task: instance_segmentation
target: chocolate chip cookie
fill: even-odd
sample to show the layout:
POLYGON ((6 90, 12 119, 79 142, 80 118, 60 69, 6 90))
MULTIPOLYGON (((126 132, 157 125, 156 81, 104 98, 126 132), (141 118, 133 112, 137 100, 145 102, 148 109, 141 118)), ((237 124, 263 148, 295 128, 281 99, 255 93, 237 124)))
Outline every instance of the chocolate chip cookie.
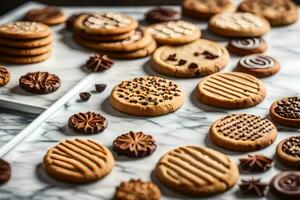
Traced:
POLYGON ((292 136, 282 141, 278 144, 276 154, 278 159, 282 164, 292 168, 298 169, 299 171, 300 167, 300 136, 292 136))

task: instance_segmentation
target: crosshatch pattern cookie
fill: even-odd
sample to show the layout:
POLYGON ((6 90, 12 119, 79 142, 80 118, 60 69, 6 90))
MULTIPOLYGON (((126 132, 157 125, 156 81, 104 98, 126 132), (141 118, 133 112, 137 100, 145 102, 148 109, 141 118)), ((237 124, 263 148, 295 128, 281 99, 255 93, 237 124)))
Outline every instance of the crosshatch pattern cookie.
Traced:
POLYGON ((235 11, 235 7, 232 1, 230 0, 186 0, 182 1, 182 11, 184 15, 194 18, 199 19, 206 19, 211 17, 221 12, 233 12, 235 11))
POLYGON ((147 135, 142 132, 136 132, 130 131, 129 133, 123 134, 115 139, 113 143, 113 149, 120 155, 124 155, 130 157, 134 157, 139 158, 148 156, 153 153, 156 149, 156 143, 154 139, 151 135, 147 135))
POLYGON ((230 150, 239 151, 252 151, 261 149, 266 147, 272 144, 275 140, 277 136, 277 130, 273 123, 267 119, 258 116, 246 114, 231 114, 220 119, 214 122, 210 129, 210 137, 213 143, 217 145, 230 150))
POLYGON ((193 146, 188 146, 184 147, 180 147, 165 154, 158 162, 155 169, 155 174, 158 179, 167 186, 176 191, 184 194, 197 196, 210 195, 226 191, 235 185, 239 178, 239 172, 237 166, 230 158, 223 154, 214 150, 208 148, 193 146))
POLYGON ((99 114, 94 112, 88 112, 84 113, 81 113, 75 114, 69 118, 68 124, 70 128, 74 130, 75 132, 87 134, 93 134, 98 133, 104 131, 107 127, 108 123, 106 119, 106 118, 99 114))
POLYGON ((221 45, 215 42, 207 40, 200 39, 192 43, 182 46, 175 47, 169 46, 163 46, 157 49, 153 55, 151 61, 151 66, 157 71, 163 74, 178 77, 196 77, 208 75, 219 71, 225 67, 229 61, 229 54, 227 50, 221 45))
POLYGON ((288 138, 280 142, 277 147, 277 157, 280 162, 284 165, 297 169, 300 169, 300 136, 295 136, 288 138))
POLYGON ((236 70, 242 72, 247 73, 259 78, 266 77, 276 74, 280 69, 280 65, 278 61, 271 57, 266 55, 260 54, 253 54, 244 57, 240 59, 237 65, 236 70))
POLYGON ((297 6, 293 1, 289 0, 245 0, 240 4, 239 9, 239 10, 256 14, 264 17, 270 22, 272 26, 279 26, 291 24, 296 22, 298 18, 298 15, 297 6))
POLYGON ((223 108, 244 108, 253 106, 258 104, 263 101, 266 95, 266 90, 263 84, 263 82, 253 76, 244 73, 236 72, 229 72, 227 73, 219 73, 211 75, 203 79, 198 85, 196 89, 196 94, 200 102, 212 106, 223 108))
POLYGON ((2 66, 0 66, 0 87, 5 86, 10 80, 10 74, 6 68, 2 66))
POLYGON ((268 46, 264 39, 260 37, 252 37, 250 38, 238 38, 230 40, 230 41, 228 44, 227 48, 229 51, 230 52, 240 56, 243 56, 253 54, 258 54, 263 53, 267 50, 268 46))
POLYGON ((285 172, 281 172, 278 174, 271 180, 270 187, 271 192, 277 196, 278 196, 283 199, 289 198, 294 199, 299 199, 300 197, 300 172, 298 171, 283 171, 285 172))
POLYGON ((129 32, 137 28, 138 24, 136 20, 129 16, 124 14, 118 13, 109 12, 105 13, 97 13, 86 15, 81 15, 75 22, 74 29, 77 31, 93 35, 116 35, 129 32))
POLYGON ((181 20, 179 21, 173 21, 162 23, 155 24, 149 27, 148 30, 159 45, 180 45, 192 42, 200 38, 201 34, 200 30, 194 25, 188 22, 186 22, 181 20))
POLYGON ((147 116, 156 116, 174 112, 182 106, 184 102, 184 92, 177 84, 172 81, 165 79, 153 76, 148 76, 144 77, 141 77, 130 80, 123 81, 119 85, 115 86, 111 93, 110 100, 111 105, 116 109, 122 112, 134 115, 147 116))
POLYGON ((73 183, 88 183, 96 181, 102 178, 111 172, 114 166, 114 159, 111 153, 108 148, 92 140, 76 139, 74 140, 67 140, 62 142, 50 149, 48 151, 44 157, 43 163, 43 167, 47 173, 56 179, 64 182, 73 183))
POLYGON ((239 12, 235 13, 221 13, 212 17, 209 22, 209 29, 216 34, 223 36, 230 37, 258 37, 263 35, 269 31, 270 29, 270 24, 263 18, 250 13, 244 13, 239 12))

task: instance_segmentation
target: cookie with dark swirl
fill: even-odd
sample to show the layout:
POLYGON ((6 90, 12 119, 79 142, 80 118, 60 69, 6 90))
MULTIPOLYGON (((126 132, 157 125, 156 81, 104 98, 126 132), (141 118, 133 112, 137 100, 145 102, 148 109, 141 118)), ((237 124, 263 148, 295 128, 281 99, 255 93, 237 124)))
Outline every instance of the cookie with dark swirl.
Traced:
POLYGON ((87 112, 85 113, 81 113, 75 114, 69 118, 68 123, 69 126, 74 132, 86 134, 92 134, 99 133, 103 131, 107 128, 108 123, 106 118, 101 115, 97 113, 91 112, 87 112))
POLYGON ((266 42, 263 38, 259 37, 250 37, 248 38, 237 38, 230 40, 227 46, 227 48, 231 54, 232 53, 235 54, 239 56, 243 56, 247 55, 263 53, 267 50, 268 46, 266 42))
POLYGON ((279 161, 286 166, 300 170, 300 136, 292 136, 294 137, 290 137, 280 142, 277 147, 276 154, 279 161))
POLYGON ((298 171, 286 171, 280 173, 273 178, 270 184, 270 188, 271 192, 275 194, 277 196, 284 198, 299 199, 300 197, 300 172, 298 171))
POLYGON ((251 55, 245 56, 240 59, 237 65, 236 70, 242 72, 250 74, 259 78, 267 77, 276 74, 280 69, 280 65, 278 61, 272 57, 261 54, 253 54, 251 55))

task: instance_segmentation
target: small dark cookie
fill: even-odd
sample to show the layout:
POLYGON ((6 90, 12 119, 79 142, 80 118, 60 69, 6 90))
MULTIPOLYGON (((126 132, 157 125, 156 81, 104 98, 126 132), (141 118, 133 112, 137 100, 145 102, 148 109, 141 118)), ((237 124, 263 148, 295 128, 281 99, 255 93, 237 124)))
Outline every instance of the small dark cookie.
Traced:
POLYGON ((10 74, 6 68, 2 66, 0 66, 0 87, 5 86, 10 80, 10 74))
POLYGON ((244 56, 247 55, 264 53, 267 49, 268 47, 266 42, 263 38, 259 37, 252 37, 248 38, 236 38, 229 41, 227 48, 230 52, 240 56, 244 56))
POLYGON ((40 94, 46 94, 51 93, 55 91, 60 87, 61 83, 60 78, 57 76, 53 74, 51 74, 47 72, 34 72, 32 73, 28 73, 25 75, 20 77, 19 82, 20 87, 27 91, 28 92, 40 94))
POLYGON ((270 184, 270 188, 271 192, 275 194, 280 197, 285 198, 290 198, 294 200, 299 199, 300 199, 300 172, 298 171, 286 171, 280 173, 273 178, 270 184))
POLYGON ((89 92, 83 92, 79 94, 81 100, 84 101, 88 101, 90 99, 91 95, 89 92))
POLYGON ((152 182, 144 182, 140 180, 131 180, 126 182, 122 182, 116 189, 115 199, 118 200, 159 200, 161 196, 161 193, 159 188, 152 182))
POLYGON ((156 7, 150 10, 146 13, 145 17, 148 22, 153 23, 166 22, 179 20, 181 17, 181 13, 173 9, 165 7, 156 7))
POLYGON ((139 158, 147 156, 151 154, 156 150, 156 146, 157 146, 155 141, 151 135, 147 135, 142 132, 135 132, 129 131, 131 132, 122 135, 116 138, 113 143, 113 149, 120 155, 124 155, 128 157, 134 157, 139 158))
POLYGON ((0 184, 2 184, 6 182, 10 179, 11 175, 11 167, 9 163, 0 158, 0 184))
POLYGON ((100 93, 104 91, 106 89, 107 85, 105 84, 95 84, 95 90, 100 93))
POLYGON ((294 137, 290 137, 280 142, 277 147, 277 157, 280 162, 285 165, 289 167, 295 168, 300 170, 300 136, 292 136, 294 137))
POLYGON ((74 130, 74 132, 86 134, 93 134, 102 132, 107 127, 108 123, 106 119, 102 115, 92 112, 88 112, 84 113, 81 113, 75 114, 69 118, 68 124, 70 128, 74 130))
POLYGON ((98 54, 94 54, 96 55, 91 56, 88 60, 86 64, 87 68, 94 72, 98 72, 106 70, 110 68, 111 68, 114 63, 113 60, 112 60, 106 55, 98 54))

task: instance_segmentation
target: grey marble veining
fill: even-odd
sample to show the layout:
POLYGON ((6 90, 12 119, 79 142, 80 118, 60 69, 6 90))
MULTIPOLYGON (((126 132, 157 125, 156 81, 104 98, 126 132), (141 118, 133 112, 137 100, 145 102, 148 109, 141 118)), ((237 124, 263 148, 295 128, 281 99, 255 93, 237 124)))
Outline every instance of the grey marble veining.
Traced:
MULTIPOLYGON (((188 79, 179 79, 168 77, 182 86, 186 93, 185 103, 181 109, 174 113, 158 117, 147 118, 130 116, 119 112, 113 109, 107 100, 112 88, 122 80, 145 75, 159 75, 150 68, 147 58, 130 61, 117 61, 111 69, 103 73, 99 73, 98 83, 107 83, 107 88, 102 94, 93 94, 89 102, 83 103, 78 101, 78 96, 76 96, 56 113, 47 120, 24 141, 4 157, 12 164, 12 178, 7 184, 0 186, 0 199, 17 200, 41 199, 46 200, 72 200, 76 199, 99 200, 109 200, 113 199, 115 188, 120 182, 135 178, 140 178, 146 181, 151 180, 158 184, 162 190, 164 200, 181 200, 190 198, 171 191, 159 183, 152 172, 159 158, 169 150, 179 146, 190 145, 200 145, 215 149, 227 154, 236 161, 248 154, 239 152, 227 151, 212 144, 208 136, 208 131, 212 122, 229 113, 248 113, 268 117, 268 110, 273 101, 282 97, 300 95, 299 79, 300 75, 300 62, 299 58, 300 48, 300 40, 299 36, 300 22, 291 26, 280 28, 274 28, 265 38, 270 46, 267 54, 278 59, 282 67, 280 72, 274 76, 263 79, 267 89, 266 99, 260 104, 252 108, 236 110, 224 110, 203 105, 198 102, 194 94, 194 88, 202 78, 188 79), (115 155, 116 164, 112 172, 105 178, 95 183, 84 185, 70 185, 55 181, 44 173, 41 164, 43 157, 48 149, 63 140, 77 137, 93 139, 111 148, 112 142, 117 136, 131 130, 136 131, 143 131, 154 136, 158 144, 157 150, 149 157, 142 159, 129 159, 115 155), (108 119, 109 123, 108 127, 103 133, 89 136, 75 134, 67 127, 67 120, 73 113, 91 111, 102 113, 108 119)), ((300 134, 299 129, 278 126, 279 134, 274 144, 262 150, 256 152, 272 157, 275 153, 276 145, 283 139, 290 136, 300 134)), ((255 174, 241 174, 242 178, 259 177, 267 183, 278 171, 288 170, 276 161, 274 167, 265 173, 255 174)), ((229 191, 223 194, 205 199, 214 200, 219 199, 223 200, 256 199, 241 196, 237 185, 229 191)), ((198 24, 204 31, 204 38, 210 38, 226 44, 228 40, 209 34, 205 29, 205 23, 198 24)), ((233 56, 224 71, 232 71, 238 60, 238 57, 233 56)), ((92 91, 95 83, 91 83, 84 91, 92 91)), ((262 199, 277 199, 269 195, 262 199)), ((129 12, 133 8, 122 8, 122 10, 129 12)), ((135 9, 135 12, 140 12, 144 9, 135 9)), ((76 8, 66 8, 68 12, 76 8)), ((79 55, 82 50, 77 49, 79 55)), ((136 16, 141 18, 141 14, 136 16)))

